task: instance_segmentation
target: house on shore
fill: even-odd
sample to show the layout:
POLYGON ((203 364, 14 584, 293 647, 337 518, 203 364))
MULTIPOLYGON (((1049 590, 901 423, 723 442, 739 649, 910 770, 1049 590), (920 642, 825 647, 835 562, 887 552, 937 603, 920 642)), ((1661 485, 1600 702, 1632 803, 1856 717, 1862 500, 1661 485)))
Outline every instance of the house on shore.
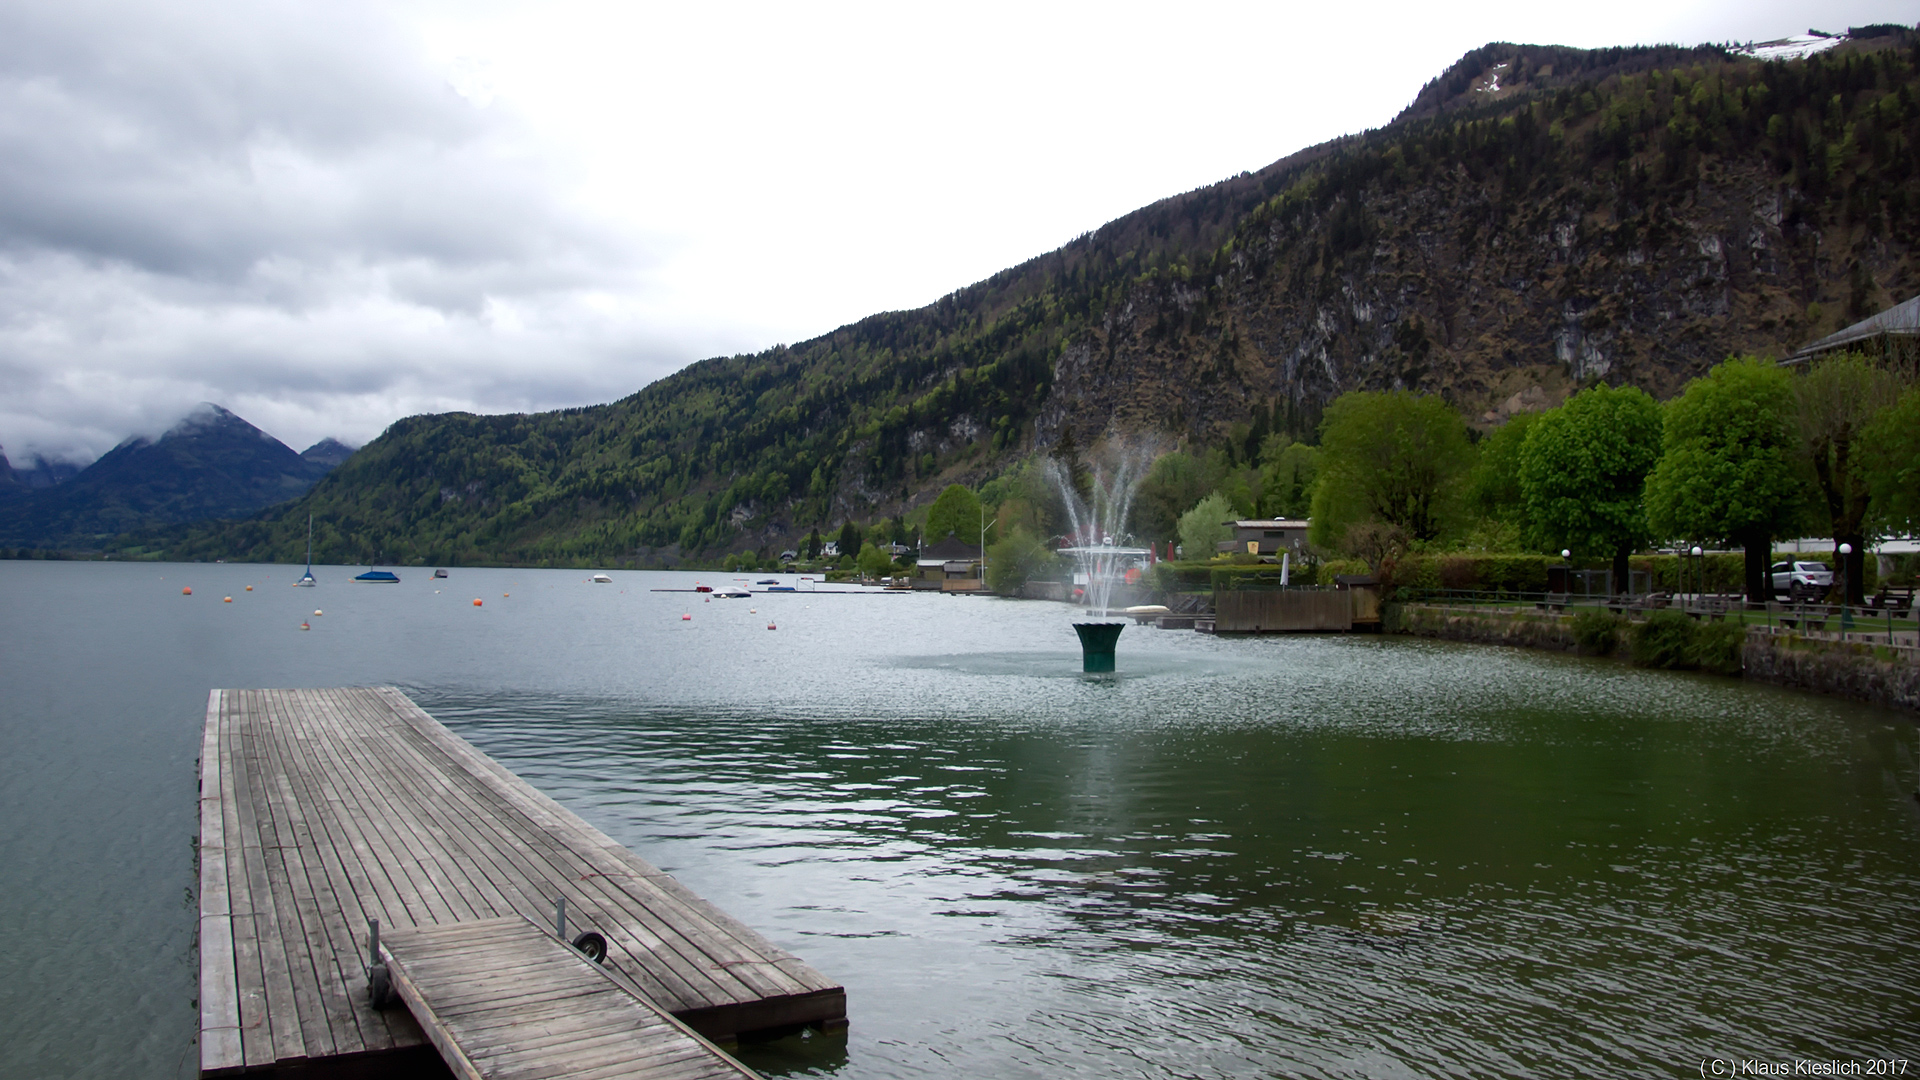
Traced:
POLYGON ((966 543, 950 532, 946 538, 922 549, 917 560, 913 586, 918 589, 939 589, 943 591, 975 591, 984 590, 982 549, 977 545, 966 543))

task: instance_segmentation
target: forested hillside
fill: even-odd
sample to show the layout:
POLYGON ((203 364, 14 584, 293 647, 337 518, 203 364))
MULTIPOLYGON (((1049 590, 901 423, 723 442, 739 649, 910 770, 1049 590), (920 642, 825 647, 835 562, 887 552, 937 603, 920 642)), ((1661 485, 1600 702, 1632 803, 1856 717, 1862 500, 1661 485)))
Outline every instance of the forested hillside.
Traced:
POLYGON ((1520 400, 1551 402, 1592 381, 1638 385, 1662 398, 1732 351, 1778 354, 1920 289, 1912 258, 1920 227, 1920 47, 1901 29, 1861 39, 1801 62, 1761 63, 1710 48, 1581 50, 1497 44, 1472 52, 1428 86, 1395 122, 1146 208, 918 311, 884 313, 795 346, 700 362, 612 405, 527 416, 426 415, 399 421, 299 500, 245 523, 125 538, 123 548, 187 558, 295 558, 311 510, 326 559, 434 563, 592 560, 646 565, 789 545, 800 536, 925 505, 948 481, 980 482, 1032 451, 1141 431, 1196 445, 1244 445, 1254 432, 1313 433, 1324 405, 1345 390, 1403 388, 1435 392, 1485 425, 1496 422, 1520 400))

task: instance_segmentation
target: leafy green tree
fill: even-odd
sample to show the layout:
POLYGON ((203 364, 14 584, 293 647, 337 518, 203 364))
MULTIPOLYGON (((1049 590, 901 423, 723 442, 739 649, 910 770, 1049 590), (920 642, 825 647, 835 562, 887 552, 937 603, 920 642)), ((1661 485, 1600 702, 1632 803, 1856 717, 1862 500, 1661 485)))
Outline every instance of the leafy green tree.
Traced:
POLYGON ((1868 482, 1876 517, 1889 530, 1920 536, 1920 387, 1902 394, 1896 405, 1877 416, 1862 433, 1868 482))
POLYGON ((1558 408, 1542 414, 1527 435, 1521 451, 1520 487, 1534 538, 1545 547, 1570 547, 1578 554, 1611 554, 1616 588, 1624 591, 1629 581, 1629 554, 1649 540, 1643 496, 1645 479, 1658 460, 1663 430, 1661 407, 1643 391, 1632 387, 1613 388, 1602 385, 1580 392, 1558 408))
POLYGON ((1232 540, 1233 532, 1230 523, 1235 517, 1233 505, 1223 494, 1216 492, 1205 496, 1179 519, 1179 536, 1185 558, 1196 560, 1210 559, 1215 553, 1217 542, 1232 540))
POLYGON ((1317 474, 1317 451, 1315 447, 1278 436, 1268 436, 1261 452, 1260 480, 1261 492, 1257 512, 1264 516, 1284 518, 1302 518, 1310 513, 1314 482, 1317 474))
POLYGON ((1464 480, 1475 459, 1462 416, 1437 396, 1398 390, 1385 392, 1347 392, 1328 406, 1323 420, 1310 537, 1317 546, 1340 547, 1350 526, 1375 519, 1400 528, 1413 540, 1428 541, 1440 537, 1457 523, 1464 480))
POLYGON ((980 501, 973 491, 963 485, 953 484, 946 487, 935 500, 929 510, 925 534, 930 544, 936 544, 947 538, 950 533, 960 540, 972 544, 978 544, 982 521, 982 510, 980 501))
POLYGON ((1473 511, 1483 518, 1522 526, 1524 533, 1525 505, 1519 482, 1521 451, 1528 433, 1541 414, 1534 412, 1522 412, 1514 415, 1480 442, 1478 460, 1469 478, 1469 502, 1473 511))
POLYGON ((811 532, 806 542, 804 554, 808 560, 817 559, 824 543, 816 526, 811 532))
POLYGON ((864 576, 870 578, 878 578, 887 576, 891 569, 892 563, 890 556, 878 546, 869 541, 864 544, 858 555, 857 565, 864 576))
POLYGON ((1806 504, 1792 378, 1776 364, 1754 358, 1729 359, 1687 385, 1680 396, 1665 406, 1663 451, 1645 486, 1648 525, 1657 536, 1735 544, 1744 550, 1745 589, 1750 600, 1761 603, 1772 598, 1768 572, 1773 539, 1793 533, 1805 516, 1806 504))
POLYGON ((837 539, 837 549, 843 562, 853 560, 861 550, 862 534, 855 524, 850 519, 844 523, 837 539))
POLYGON ((990 588, 997 593, 1009 594, 1016 592, 1030 580, 1050 578, 1060 570, 1060 557, 1052 551, 1028 528, 1017 524, 1010 528, 1004 537, 990 546, 988 552, 987 581, 990 588))
POLYGON ((1898 378, 1858 353, 1847 353, 1813 362, 1795 384, 1800 431, 1818 486, 1840 573, 1833 587, 1850 603, 1860 603, 1864 597, 1864 561, 1870 499, 1867 462, 1862 461, 1863 434, 1879 414, 1895 405, 1900 391, 1898 378), (1850 553, 1841 555, 1841 544, 1851 545, 1850 553))
POLYGON ((1183 512, 1217 489, 1226 471, 1225 453, 1197 454, 1176 450, 1155 459, 1135 496, 1131 514, 1131 525, 1134 533, 1150 542, 1171 540, 1180 537, 1180 522, 1183 512))

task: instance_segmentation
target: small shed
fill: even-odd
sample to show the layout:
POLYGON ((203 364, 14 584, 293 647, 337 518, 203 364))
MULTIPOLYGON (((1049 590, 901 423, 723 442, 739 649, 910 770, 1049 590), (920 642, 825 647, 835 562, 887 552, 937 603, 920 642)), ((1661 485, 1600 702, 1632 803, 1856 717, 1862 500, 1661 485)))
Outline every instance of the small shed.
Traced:
POLYGON ((1260 555, 1277 555, 1283 552, 1298 552, 1306 547, 1309 521, 1305 519, 1251 519, 1226 522, 1233 530, 1233 540, 1217 543, 1217 550, 1222 553, 1245 552, 1260 555))

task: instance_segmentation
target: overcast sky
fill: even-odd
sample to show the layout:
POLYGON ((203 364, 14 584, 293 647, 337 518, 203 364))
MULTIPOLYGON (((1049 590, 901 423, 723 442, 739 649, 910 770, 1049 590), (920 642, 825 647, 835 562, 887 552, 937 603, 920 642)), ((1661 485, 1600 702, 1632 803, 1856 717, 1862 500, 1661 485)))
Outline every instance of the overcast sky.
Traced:
POLYGON ((299 449, 329 434, 359 445, 404 415, 451 410, 523 411, 611 401, 698 359, 806 339, 877 311, 917 307, 1154 200, 1262 166, 1306 145, 1383 124, 1461 53, 1492 40, 1584 46, 1765 40, 1808 30, 1920 19, 1920 2, 1883 0, 1624 0, 1602 4, 1118 4, 650 5, 583 3, 181 3, 29 0, 0 6, 0 444, 17 465, 37 453, 86 462, 132 433, 158 433, 202 400, 220 403, 299 449))

